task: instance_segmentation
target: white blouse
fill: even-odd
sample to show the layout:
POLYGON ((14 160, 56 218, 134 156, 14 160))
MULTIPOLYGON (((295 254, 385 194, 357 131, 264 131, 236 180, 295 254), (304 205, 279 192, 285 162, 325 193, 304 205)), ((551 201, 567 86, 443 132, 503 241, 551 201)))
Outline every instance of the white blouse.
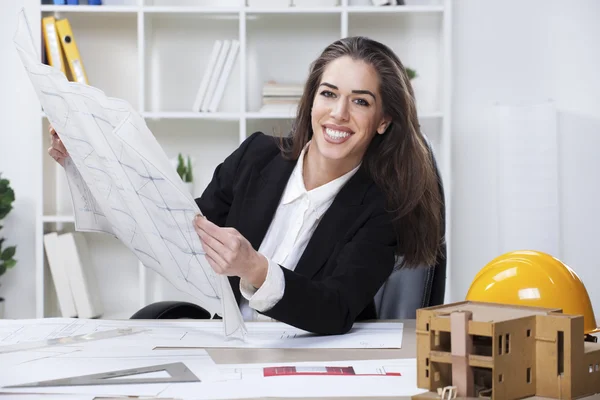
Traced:
POLYGON ((240 308, 245 321, 260 320, 270 320, 270 318, 260 314, 256 311, 266 311, 273 307, 283 296, 285 289, 285 280, 280 265, 290 270, 294 270, 297 264, 321 218, 332 203, 336 195, 343 186, 356 172, 360 165, 342 176, 328 183, 309 191, 305 188, 303 176, 303 160, 310 141, 302 151, 288 182, 270 226, 258 251, 268 259, 268 270, 265 282, 258 290, 242 279, 239 284, 242 296, 240 308))

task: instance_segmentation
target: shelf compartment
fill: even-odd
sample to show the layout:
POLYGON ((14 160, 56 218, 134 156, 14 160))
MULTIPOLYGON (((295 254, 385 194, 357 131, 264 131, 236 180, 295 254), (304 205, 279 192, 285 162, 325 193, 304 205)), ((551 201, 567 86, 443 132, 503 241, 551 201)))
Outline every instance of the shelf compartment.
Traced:
POLYGON ((383 14, 406 13, 441 13, 445 11, 443 6, 430 5, 432 6, 412 6, 406 5, 404 6, 381 6, 383 7, 375 6, 350 6, 346 8, 349 14, 383 14))
POLYGON ((72 215, 44 215, 42 218, 42 222, 47 224, 50 223, 74 223, 76 218, 72 215))
MULTIPOLYGON (((59 16, 57 18, 67 18, 72 28, 74 37, 88 78, 89 84, 103 91, 107 96, 123 99, 130 103, 135 110, 138 106, 138 81, 136 77, 138 73, 137 30, 137 14, 121 13, 100 13, 96 14, 73 13, 59 16)), ((87 6, 73 6, 77 7, 89 7, 87 6)))
POLYGON ((249 16, 264 14, 340 14, 343 8, 339 6, 334 7, 275 7, 271 8, 253 7, 246 7, 244 8, 248 15, 249 16))
POLYGON ((176 8, 180 7, 195 8, 218 8, 239 9, 241 5, 241 0, 144 0, 144 7, 161 7, 176 8))
POLYGON ((230 112, 232 113, 224 112, 218 112, 214 113, 206 112, 187 112, 147 112, 143 113, 144 118, 151 120, 158 120, 165 119, 163 120, 183 119, 181 120, 189 119, 193 120, 195 119, 204 120, 227 121, 238 121, 240 118, 240 113, 230 112))
POLYGON ((41 8, 42 13, 57 13, 80 14, 93 14, 94 16, 98 16, 104 14, 127 13, 136 13, 139 11, 139 7, 130 5, 119 5, 115 6, 105 5, 100 6, 78 5, 42 5, 41 8))
POLYGON ((246 130, 246 136, 250 136, 254 132, 260 131, 268 135, 279 137, 286 137, 290 133, 292 126, 293 120, 285 118, 272 118, 270 119, 253 119, 247 121, 246 130))
POLYGON ((246 119, 251 120, 265 120, 269 119, 274 120, 289 119, 293 119, 297 116, 294 114, 277 113, 257 112, 250 112, 245 114, 246 119))
POLYGON ((416 96, 417 109, 426 115, 438 115, 437 111, 442 109, 442 92, 441 87, 443 68, 443 50, 440 39, 443 34, 443 14, 415 14, 398 13, 394 14, 349 14, 349 36, 363 35, 386 44, 396 53, 406 68, 416 69, 417 77, 411 81, 416 96))
POLYGON ((161 13, 166 14, 173 13, 175 14, 180 13, 191 14, 189 13, 208 14, 235 14, 239 14, 241 8, 237 7, 209 7, 187 6, 147 6, 142 9, 146 13, 152 13, 157 14, 161 13))
POLYGON ((47 221, 45 216, 66 216, 73 215, 73 210, 71 198, 65 171, 48 153, 47 151, 51 144, 50 136, 48 132, 49 124, 48 119, 42 119, 42 137, 41 158, 42 168, 43 202, 42 211, 43 215, 42 222, 69 222, 67 221, 54 221, 50 217, 47 221))
POLYGON ((339 14, 319 14, 311 15, 309 19, 305 15, 283 14, 258 14, 247 21, 246 79, 247 83, 246 111, 250 113, 258 112, 262 106, 262 94, 263 84, 269 81, 284 83, 303 84, 308 76, 310 64, 319 56, 326 46, 339 39, 341 19, 339 14))
MULTIPOLYGON (((144 22, 145 36, 145 110, 149 112, 178 112, 187 111, 192 112, 197 92, 206 68, 215 40, 239 40, 239 18, 230 14, 188 14, 170 13, 168 14, 145 14, 144 22)), ((218 108, 218 112, 229 113, 240 111, 240 58, 239 53, 227 82, 224 94, 218 108)))
POLYGON ((148 120, 147 124, 168 157, 176 169, 176 158, 180 152, 185 156, 189 155, 192 159, 194 180, 194 196, 200 195, 212 178, 215 167, 234 151, 239 146, 239 121, 220 121, 183 119, 181 120, 148 120))

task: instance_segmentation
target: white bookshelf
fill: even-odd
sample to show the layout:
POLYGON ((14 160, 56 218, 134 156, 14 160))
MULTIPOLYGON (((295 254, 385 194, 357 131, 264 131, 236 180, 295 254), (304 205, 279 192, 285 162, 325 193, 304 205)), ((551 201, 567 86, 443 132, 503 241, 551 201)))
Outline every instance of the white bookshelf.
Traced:
MULTIPOLYGON (((262 84, 268 80, 301 84, 307 76, 309 65, 328 44, 339 38, 354 35, 364 35, 383 42, 396 51, 406 66, 417 70, 418 78, 414 81, 421 127, 433 143, 446 188, 448 245, 450 253, 451 147, 450 117, 451 15, 450 0, 406 0, 407 6, 370 7, 370 0, 341 0, 338 6, 317 8, 283 7, 264 8, 247 6, 244 0, 105 0, 102 6, 39 5, 39 18, 49 15, 69 19, 91 85, 101 88, 107 95, 126 99, 142 115, 169 157, 175 157, 179 151, 195 158, 196 196, 200 194, 211 178, 214 168, 250 134, 258 129, 268 133, 287 133, 292 121, 292 114, 260 113, 262 84), (192 106, 213 44, 216 39, 238 39, 240 50, 217 113, 191 112, 192 106)), ((161 278, 138 263, 134 256, 115 239, 99 234, 86 234, 103 300, 106 318, 126 318, 145 305, 158 300, 192 300, 177 293, 161 278)), ((42 235, 48 231, 74 230, 74 220, 64 173, 45 152, 49 144, 46 120, 42 114, 42 204, 38 218, 37 262, 36 273, 37 317, 57 316, 56 298, 44 254, 42 235)))

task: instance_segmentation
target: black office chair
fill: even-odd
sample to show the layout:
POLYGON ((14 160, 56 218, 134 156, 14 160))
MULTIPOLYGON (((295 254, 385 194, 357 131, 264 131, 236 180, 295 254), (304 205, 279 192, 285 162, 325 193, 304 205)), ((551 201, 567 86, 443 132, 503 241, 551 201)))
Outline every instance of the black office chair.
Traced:
POLYGON ((394 270, 390 276, 375 296, 375 305, 379 319, 416 319, 416 309, 443 304, 445 295, 446 271, 446 248, 444 244, 436 265, 409 269, 405 268, 394 270))

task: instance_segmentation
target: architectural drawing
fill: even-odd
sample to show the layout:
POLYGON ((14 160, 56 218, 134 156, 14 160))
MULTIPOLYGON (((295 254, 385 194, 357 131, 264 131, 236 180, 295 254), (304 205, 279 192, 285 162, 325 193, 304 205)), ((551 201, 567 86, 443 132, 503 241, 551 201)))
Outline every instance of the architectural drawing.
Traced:
POLYGON ((243 337, 247 331, 227 278, 216 274, 207 262, 199 239, 193 228, 192 220, 200 211, 142 117, 124 100, 108 97, 99 89, 86 85, 69 81, 59 70, 40 62, 24 12, 21 11, 14 40, 18 53, 34 87, 46 116, 61 138, 71 157, 65 166, 75 213, 77 230, 109 233, 114 235, 134 253, 146 268, 151 268, 180 290, 195 297, 200 305, 212 314, 222 315, 224 332, 227 337, 243 337))

